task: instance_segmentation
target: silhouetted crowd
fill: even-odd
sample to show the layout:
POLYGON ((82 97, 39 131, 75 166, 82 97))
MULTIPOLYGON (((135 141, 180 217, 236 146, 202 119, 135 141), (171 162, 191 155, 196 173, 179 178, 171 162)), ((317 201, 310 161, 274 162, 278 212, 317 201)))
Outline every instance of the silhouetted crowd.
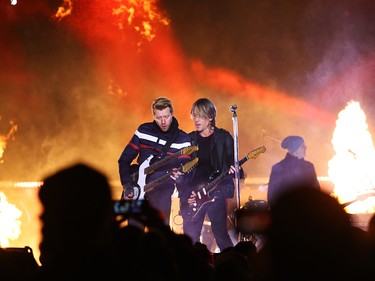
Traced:
POLYGON ((362 280, 375 274, 375 220, 373 215, 366 231, 354 226, 349 215, 334 197, 319 190, 296 188, 282 195, 268 212, 269 226, 260 233, 264 238, 262 247, 257 247, 255 241, 245 239, 219 253, 212 253, 204 243, 193 243, 188 236, 174 232, 164 222, 162 215, 144 201, 136 210, 128 209, 115 211, 110 187, 106 177, 98 170, 85 164, 79 163, 65 168, 46 178, 39 191, 39 196, 43 209, 40 217, 42 224, 40 250, 40 267, 28 249, 0 249, 0 280, 83 280, 96 279, 115 280, 130 278, 138 280, 205 280, 209 281, 230 280, 263 281, 286 280, 362 280))

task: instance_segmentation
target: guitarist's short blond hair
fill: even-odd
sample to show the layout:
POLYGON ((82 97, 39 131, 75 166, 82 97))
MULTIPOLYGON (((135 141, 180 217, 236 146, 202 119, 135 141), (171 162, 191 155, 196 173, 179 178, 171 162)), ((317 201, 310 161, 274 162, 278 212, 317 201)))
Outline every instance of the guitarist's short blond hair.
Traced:
POLYGON ((152 102, 151 108, 152 114, 154 114, 154 110, 163 110, 167 108, 170 108, 170 112, 173 116, 174 108, 173 110, 173 105, 171 100, 165 97, 161 97, 156 99, 152 102))

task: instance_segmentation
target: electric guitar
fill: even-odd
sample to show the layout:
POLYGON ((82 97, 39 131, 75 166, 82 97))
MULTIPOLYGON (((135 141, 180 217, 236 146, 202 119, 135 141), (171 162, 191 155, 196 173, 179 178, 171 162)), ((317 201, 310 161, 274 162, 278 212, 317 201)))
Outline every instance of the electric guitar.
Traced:
MULTIPOLYGON (((144 191, 147 192, 151 191, 152 190, 157 186, 161 184, 170 178, 172 171, 168 171, 166 174, 151 182, 147 183, 144 187, 144 191)), ((189 173, 197 164, 199 160, 198 158, 194 158, 194 159, 186 163, 180 167, 175 169, 178 171, 180 171, 184 173, 189 173)))
POLYGON ((357 195, 355 199, 348 202, 343 203, 340 205, 344 208, 345 208, 351 204, 354 203, 358 201, 363 201, 368 198, 371 197, 375 196, 375 191, 371 191, 371 192, 366 193, 358 195, 357 195))
MULTIPOLYGON (((227 170, 211 181, 202 187, 198 189, 195 193, 196 193, 195 202, 190 204, 186 203, 181 205, 181 213, 184 219, 191 221, 193 221, 202 210, 204 206, 215 201, 218 196, 210 194, 212 191, 216 190, 220 182, 227 178, 229 175, 230 169, 227 170)), ((265 152, 266 150, 265 146, 262 146, 255 149, 250 152, 243 158, 239 162, 240 166, 244 164, 247 160, 252 159, 256 159, 260 154, 265 152)))
MULTIPOLYGON (((189 146, 163 158, 162 159, 151 164, 151 160, 153 159, 154 155, 150 155, 142 164, 138 165, 139 164, 133 164, 130 169, 136 172, 131 173, 132 185, 134 191, 134 195, 132 200, 144 199, 145 192, 144 188, 146 184, 146 176, 157 170, 168 163, 172 160, 177 158, 181 155, 189 155, 194 152, 198 150, 198 146, 189 146)), ((123 198, 124 193, 121 197, 123 198)))

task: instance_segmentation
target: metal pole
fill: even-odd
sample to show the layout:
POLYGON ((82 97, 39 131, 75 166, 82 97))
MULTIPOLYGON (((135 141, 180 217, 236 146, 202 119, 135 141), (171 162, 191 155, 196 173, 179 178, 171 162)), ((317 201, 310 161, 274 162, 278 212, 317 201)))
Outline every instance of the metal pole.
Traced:
POLYGON ((230 110, 233 114, 232 118, 233 122, 233 128, 234 148, 234 157, 235 177, 235 185, 236 205, 237 209, 241 208, 240 207, 240 183, 239 162, 239 156, 238 158, 239 151, 238 146, 239 148, 238 141, 238 123, 236 109, 237 111, 237 105, 231 105, 230 110))

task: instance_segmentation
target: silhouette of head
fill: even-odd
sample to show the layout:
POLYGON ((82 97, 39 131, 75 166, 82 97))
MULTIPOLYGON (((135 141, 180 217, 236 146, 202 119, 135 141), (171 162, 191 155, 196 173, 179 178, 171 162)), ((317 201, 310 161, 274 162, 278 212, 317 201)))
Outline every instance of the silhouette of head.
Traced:
POLYGON ((77 247, 90 247, 100 242, 110 229, 113 216, 113 208, 111 190, 106 177, 101 173, 93 168, 85 164, 79 163, 60 170, 45 179, 39 191, 39 198, 42 204, 43 209, 40 217, 42 222, 42 241, 40 246, 42 263, 42 256, 46 254, 61 255, 66 252, 77 247))
POLYGON ((276 278, 287 279, 297 278, 307 280, 349 280, 358 274, 360 264, 359 245, 355 239, 354 232, 350 221, 350 217, 336 199, 327 193, 311 188, 297 188, 289 191, 280 196, 271 211, 272 216, 269 237, 273 269, 276 278))

